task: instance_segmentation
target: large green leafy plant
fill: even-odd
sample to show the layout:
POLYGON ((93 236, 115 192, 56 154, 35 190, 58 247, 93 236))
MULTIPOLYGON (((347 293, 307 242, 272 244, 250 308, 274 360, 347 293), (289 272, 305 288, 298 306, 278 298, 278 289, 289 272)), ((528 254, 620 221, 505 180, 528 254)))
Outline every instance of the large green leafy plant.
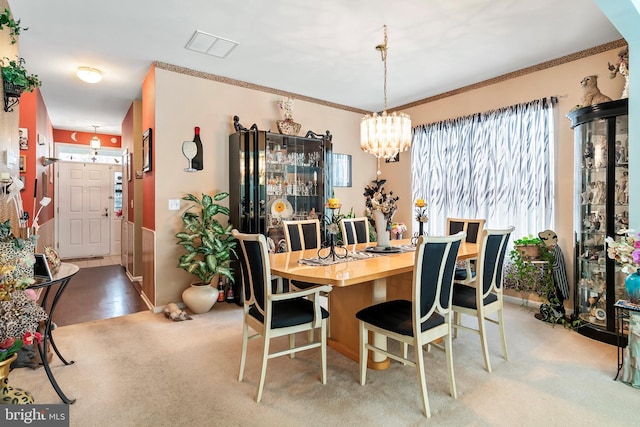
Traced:
POLYGON ((228 192, 222 192, 212 196, 203 193, 202 200, 191 194, 189 194, 181 199, 195 203, 182 214, 182 219, 184 230, 175 235, 178 240, 177 244, 183 246, 187 254, 180 256, 178 267, 198 277, 203 284, 210 284, 216 275, 222 275, 233 281, 234 279, 230 266, 231 254, 235 252, 236 242, 231 233, 233 226, 228 221, 230 211, 228 207, 216 203, 228 197, 228 192), (215 216, 226 217, 226 225, 221 223, 215 216))
POLYGON ((42 84, 37 75, 28 73, 24 66, 25 62, 24 58, 18 57, 14 60, 6 57, 2 60, 0 60, 2 67, 2 78, 4 82, 9 83, 19 90, 30 92, 42 84))

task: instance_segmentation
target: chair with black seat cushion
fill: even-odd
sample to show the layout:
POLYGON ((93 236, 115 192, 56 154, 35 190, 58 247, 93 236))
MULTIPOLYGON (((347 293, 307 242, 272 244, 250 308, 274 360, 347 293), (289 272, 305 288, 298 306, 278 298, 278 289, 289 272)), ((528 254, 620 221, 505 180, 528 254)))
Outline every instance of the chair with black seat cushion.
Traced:
MULTIPOLYGON (((465 232, 467 237, 465 241, 469 243, 479 243, 479 238, 481 238, 485 223, 485 219, 473 219, 451 218, 447 218, 447 235, 453 235, 461 231, 465 232)), ((470 284, 475 278, 475 263, 477 262, 477 258, 470 258, 470 259, 459 262, 454 276, 454 283, 470 284)))
POLYGON ((341 219, 340 224, 342 235, 344 245, 350 245, 362 243, 370 243, 369 226, 369 222, 367 217, 359 217, 357 218, 345 218, 341 219))
POLYGON ((256 402, 260 402, 263 390, 268 359, 289 354, 292 359, 297 352, 316 348, 320 348, 321 366, 321 382, 326 385, 326 344, 328 311, 320 306, 318 296, 320 292, 331 292, 331 287, 327 285, 308 288, 304 290, 279 293, 272 293, 270 268, 266 238, 261 234, 243 234, 233 229, 232 234, 238 240, 241 251, 239 255, 245 295, 244 304, 242 354, 240 363, 239 382, 243 380, 248 340, 260 337, 264 339, 261 371, 256 398, 256 402), (314 341, 295 347, 295 334, 299 332, 310 331, 320 329, 319 341, 314 341), (273 353, 269 352, 271 339, 289 335, 289 349, 273 353), (249 337, 249 326, 256 332, 249 337), (313 300, 304 297, 315 295, 313 300))
POLYGON ((479 334, 481 339, 481 345, 487 371, 491 373, 491 369, 486 336, 486 326, 485 321, 499 325, 505 361, 508 360, 508 355, 504 324, 503 303, 503 268, 506 251, 509 239, 514 227, 506 229, 495 230, 489 229, 484 230, 479 254, 475 287, 472 287, 457 283, 454 284, 452 308, 454 313, 454 328, 456 333, 458 329, 471 331, 479 334), (477 318, 478 325, 477 329, 462 325, 461 320, 463 313, 477 318), (488 318, 487 316, 497 312, 499 319, 488 318))
POLYGON ((457 398, 455 383, 451 341, 451 305, 453 277, 457 255, 461 242, 465 236, 464 231, 453 236, 439 237, 420 236, 416 247, 412 289, 412 300, 396 300, 383 302, 361 310, 355 315, 359 321, 360 351, 360 382, 363 386, 366 381, 368 351, 379 353, 407 365, 416 367, 420 386, 424 413, 427 417, 431 416, 428 400, 423 350, 423 345, 433 345, 445 352, 451 396, 457 398), (369 332, 376 333, 400 342, 404 354, 398 355, 369 343, 369 332), (406 357, 406 349, 408 345, 413 345, 415 356, 413 361, 406 357), (444 338, 444 346, 431 343, 438 338, 444 338))

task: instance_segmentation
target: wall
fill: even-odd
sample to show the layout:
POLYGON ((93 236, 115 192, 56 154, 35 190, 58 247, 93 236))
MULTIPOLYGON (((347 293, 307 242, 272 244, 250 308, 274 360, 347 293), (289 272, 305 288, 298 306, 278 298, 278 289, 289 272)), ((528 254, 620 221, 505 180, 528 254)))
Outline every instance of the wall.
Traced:
MULTIPOLYGON (((20 105, 15 106, 13 112, 4 112, 4 101, 0 101, 3 104, 0 108, 0 173, 8 173, 13 177, 18 177, 18 162, 10 166, 7 165, 7 153, 10 152, 17 156, 19 155, 19 141, 18 137, 19 117, 20 105)), ((19 42, 13 45, 10 43, 9 30, 5 28, 0 33, 0 59, 6 57, 11 58, 15 58, 18 53, 19 42)), ((17 216, 12 206, 5 205, 0 207, 0 220, 4 221, 8 219, 12 219, 12 225, 17 228, 17 216)), ((7 0, 0 0, 0 11, 10 7, 7 0)), ((4 90, 0 86, 0 90, 3 100, 4 94, 4 90)), ((17 229, 13 232, 17 234, 17 229)))
MULTIPOLYGON (((228 190, 228 137, 233 131, 233 116, 238 115, 242 124, 247 128, 255 122, 260 130, 276 130, 276 120, 281 119, 281 113, 274 102, 286 97, 157 68, 155 72, 155 121, 154 136, 155 218, 154 222, 156 235, 155 256, 156 297, 154 303, 158 308, 169 302, 181 301, 181 293, 195 277, 176 267, 181 251, 174 236, 181 228, 181 211, 168 211, 168 199, 181 199, 187 193, 199 194, 203 192, 210 194, 228 190), (187 173, 182 170, 188 166, 187 159, 181 154, 182 141, 193 140, 194 126, 200 126, 204 152, 204 170, 197 173, 187 173)), ((335 188, 335 195, 342 200, 344 212, 353 206, 358 215, 364 211, 363 189, 366 184, 375 177, 376 166, 373 156, 361 152, 359 146, 359 125, 362 114, 342 110, 295 99, 293 115, 294 119, 301 124, 304 134, 308 130, 323 134, 327 129, 332 133, 335 152, 353 155, 353 188, 335 188)), ((182 209, 188 205, 183 201, 182 209)))
POLYGON ((122 138, 120 135, 116 135, 100 133, 75 131, 57 129, 53 129, 53 137, 55 142, 89 146, 92 138, 97 135, 101 142, 101 148, 122 148, 122 138))
MULTIPOLYGON (((573 164, 574 136, 569 120, 565 117, 566 113, 582 100, 582 91, 579 82, 585 75, 599 74, 598 85, 602 92, 614 99, 619 99, 625 80, 620 76, 613 79, 608 78, 607 63, 615 63, 620 46, 610 50, 539 71, 524 75, 430 102, 403 110, 411 116, 413 126, 473 114, 549 96, 558 96, 556 125, 557 135, 555 180, 555 230, 559 238, 559 244, 564 252, 571 284, 573 281, 573 215, 574 173, 573 164)), ((402 153, 399 163, 382 164, 383 177, 390 177, 387 190, 392 189, 400 196, 400 207, 396 215, 397 220, 409 223, 413 214, 411 203, 411 188, 410 157, 408 153, 402 153)))

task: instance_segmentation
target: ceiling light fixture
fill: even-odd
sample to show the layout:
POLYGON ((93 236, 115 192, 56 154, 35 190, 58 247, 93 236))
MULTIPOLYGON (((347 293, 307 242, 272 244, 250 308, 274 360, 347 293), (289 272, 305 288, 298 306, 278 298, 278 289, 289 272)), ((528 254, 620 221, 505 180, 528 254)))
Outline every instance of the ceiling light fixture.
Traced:
POLYGON ((102 72, 98 69, 90 67, 83 66, 78 68, 76 72, 77 76, 83 81, 89 83, 99 83, 102 79, 102 72))
POLYGON ((387 52, 388 48, 387 27, 388 26, 384 25, 384 43, 376 46, 376 50, 380 51, 384 67, 384 111, 379 115, 376 113, 369 114, 363 117, 361 121, 361 149, 364 151, 374 155, 378 160, 378 169, 377 174, 381 175, 380 166, 380 158, 390 159, 394 157, 400 152, 405 151, 410 147, 412 135, 411 121, 408 114, 394 112, 387 115, 387 52))
POLYGON ((98 151, 101 147, 101 142, 97 135, 97 126, 94 125, 94 135, 90 141, 90 147, 92 150, 94 155, 98 155, 98 151))

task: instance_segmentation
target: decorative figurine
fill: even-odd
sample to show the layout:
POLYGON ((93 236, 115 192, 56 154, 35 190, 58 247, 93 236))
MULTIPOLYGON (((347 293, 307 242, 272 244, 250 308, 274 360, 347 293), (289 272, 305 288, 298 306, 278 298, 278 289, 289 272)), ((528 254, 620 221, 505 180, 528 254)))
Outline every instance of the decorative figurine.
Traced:
POLYGON ((541 304, 539 313, 534 316, 540 320, 550 322, 565 319, 565 310, 563 302, 569 298, 569 286, 565 263, 562 251, 557 243, 557 234, 551 230, 546 230, 539 233, 538 235, 542 241, 554 255, 554 263, 552 267, 552 271, 555 288, 549 291, 547 295, 548 304, 541 304))

